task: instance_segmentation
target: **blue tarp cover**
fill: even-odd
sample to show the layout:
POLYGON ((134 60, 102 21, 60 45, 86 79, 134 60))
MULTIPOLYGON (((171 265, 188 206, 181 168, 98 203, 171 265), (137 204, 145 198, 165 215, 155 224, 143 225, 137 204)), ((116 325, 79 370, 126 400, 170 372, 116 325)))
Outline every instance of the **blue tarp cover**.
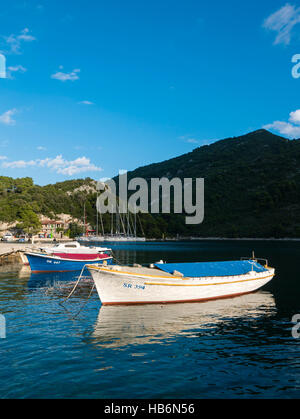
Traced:
POLYGON ((159 269, 172 274, 175 270, 181 273, 186 277, 197 277, 220 276, 227 276, 240 275, 245 274, 252 270, 252 265, 254 271, 259 272, 267 271, 263 266, 258 263, 254 261, 248 260, 244 260, 240 261, 233 261, 211 262, 178 263, 158 263, 154 265, 159 269))

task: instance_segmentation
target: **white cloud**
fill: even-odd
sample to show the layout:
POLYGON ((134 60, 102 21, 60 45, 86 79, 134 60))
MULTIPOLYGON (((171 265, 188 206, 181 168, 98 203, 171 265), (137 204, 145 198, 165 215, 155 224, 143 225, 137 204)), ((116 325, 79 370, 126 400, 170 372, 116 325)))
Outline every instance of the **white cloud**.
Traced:
POLYGON ((215 141, 217 141, 217 139, 203 140, 199 140, 195 138, 192 135, 194 134, 189 134, 191 135, 187 135, 179 136, 178 139, 190 144, 199 144, 200 146, 207 145, 215 141))
POLYGON ((290 113, 290 119, 289 117, 290 122, 294 123, 295 124, 300 124, 300 109, 299 109, 295 111, 290 113))
POLYGON ((23 160, 17 160, 19 161, 8 162, 4 162, 2 165, 3 168, 25 168, 31 166, 36 166, 37 164, 36 160, 25 161, 23 160))
POLYGON ((66 160, 61 156, 63 155, 59 155, 54 158, 49 158, 32 160, 28 161, 21 160, 9 162, 3 162, 2 165, 3 168, 19 168, 36 167, 40 167, 49 168, 57 173, 69 176, 80 173, 84 172, 95 171, 102 171, 103 169, 90 162, 90 159, 83 156, 71 161, 66 160))
MULTIPOLYGON (((79 79, 79 77, 80 69, 74 69, 73 71, 69 73, 65 73, 60 71, 55 73, 56 74, 51 75, 51 78, 59 80, 63 82, 68 81, 74 81, 79 79)), ((61 69, 64 67, 60 66, 60 70, 61 69)))
POLYGON ((14 79, 13 73, 24 73, 28 70, 26 68, 21 65, 17 65, 15 66, 11 66, 7 68, 6 77, 10 79, 14 79))
POLYGON ((193 137, 190 136, 192 135, 182 135, 184 136, 179 136, 178 139, 179 139, 186 142, 191 143, 198 143, 199 141, 193 137))
POLYGON ((86 100, 85 100, 78 102, 78 104, 89 105, 94 105, 94 103, 90 101, 86 100))
POLYGON ((289 114, 289 122, 281 121, 274 121, 273 123, 265 125, 263 128, 268 129, 272 129, 278 132, 283 135, 285 135, 290 138, 299 138, 300 136, 300 109, 294 111, 289 114))
POLYGON ((36 38, 30 34, 30 32, 28 28, 24 28, 19 35, 12 34, 8 36, 3 36, 6 46, 5 44, 6 50, 2 52, 4 52, 7 54, 21 54, 21 47, 23 42, 31 42, 36 40, 36 38))
POLYGON ((38 145, 37 150, 42 151, 48 150, 47 149, 47 148, 43 146, 39 146, 38 145))
POLYGON ((37 39, 28 33, 30 32, 28 28, 25 28, 25 29, 21 31, 21 35, 18 36, 18 39, 26 42, 31 42, 37 39))
POLYGON ((63 159, 62 154, 53 159, 48 158, 39 162, 40 166, 45 166, 56 171, 57 173, 64 174, 70 176, 78 173, 90 171, 102 171, 103 169, 94 165, 94 164, 90 162, 90 159, 83 156, 76 159, 72 161, 68 161, 63 159))
POLYGON ((16 124, 16 122, 13 118, 13 116, 17 111, 16 109, 12 109, 5 112, 1 115, 0 116, 0 123, 11 126, 16 124))
POLYGON ((272 129, 279 132, 280 134, 285 135, 290 138, 299 138, 300 136, 300 127, 287 122, 279 121, 275 121, 271 124, 266 125, 262 128, 268 129, 272 129))
POLYGON ((287 4, 272 14, 264 21, 263 26, 266 29, 274 31, 277 33, 274 44, 282 44, 289 45, 291 38, 291 33, 294 26, 300 23, 300 7, 295 9, 295 6, 288 3, 287 4))
POLYGON ((198 144, 199 142, 199 141, 193 138, 189 138, 185 141, 189 143, 198 144))
POLYGON ((1 156, 0 154, 0 160, 5 160, 8 158, 5 156, 1 156))

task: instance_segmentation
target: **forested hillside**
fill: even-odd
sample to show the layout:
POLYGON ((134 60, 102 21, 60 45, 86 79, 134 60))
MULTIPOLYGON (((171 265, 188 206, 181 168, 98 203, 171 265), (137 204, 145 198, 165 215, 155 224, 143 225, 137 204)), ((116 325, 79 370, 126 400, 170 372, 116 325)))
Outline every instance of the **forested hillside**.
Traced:
POLYGON ((158 177, 178 178, 205 178, 205 215, 203 224, 195 226, 185 226, 183 217, 176 215, 155 217, 166 230, 166 234, 175 234, 218 237, 300 237, 300 140, 289 140, 275 135, 265 130, 259 130, 243 136, 225 139, 214 143, 197 148, 191 152, 173 159, 139 168, 128 173, 128 179, 135 177, 141 177, 147 179, 158 177))
MULTIPOLYGON (((191 226, 186 225, 184 216, 172 214, 158 215, 142 214, 139 219, 140 234, 144 232, 147 237, 185 236, 214 237, 300 237, 300 140, 289 140, 275 135, 265 130, 259 130, 243 136, 223 140, 197 148, 191 152, 173 159, 139 168, 128 173, 128 178, 141 177, 146 179, 166 177, 170 179, 175 177, 184 178, 205 178, 205 215, 203 224, 191 226)), ((0 177, 0 221, 17 221, 26 225, 38 223, 37 214, 42 214, 51 217, 62 213, 69 214, 76 218, 82 219, 84 201, 86 204, 87 221, 94 227, 96 222, 96 182, 90 178, 67 181, 41 187, 34 184, 31 178, 14 179, 7 177, 0 177)), ((103 218, 105 230, 111 231, 111 217, 107 213, 103 218)))
POLYGON ((93 207, 96 188, 96 182, 89 178, 85 179, 67 181, 42 187, 34 184, 32 178, 22 178, 16 179, 1 176, 0 179, 0 221, 9 222, 18 221, 22 227, 30 226, 37 228, 39 224, 38 213, 51 218, 56 218, 56 214, 64 213, 69 214, 78 219, 82 219, 83 213, 83 204, 86 200, 86 211, 90 218, 92 217, 93 207))

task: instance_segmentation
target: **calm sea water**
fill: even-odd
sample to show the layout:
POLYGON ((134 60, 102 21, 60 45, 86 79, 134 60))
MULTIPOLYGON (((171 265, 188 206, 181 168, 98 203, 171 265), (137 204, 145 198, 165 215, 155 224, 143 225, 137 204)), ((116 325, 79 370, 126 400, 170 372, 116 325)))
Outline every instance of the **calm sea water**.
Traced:
POLYGON ((2 268, 0 272, 0 312, 6 317, 6 339, 0 339, 0 398, 233 398, 300 398, 300 339, 294 339, 291 334, 293 314, 300 313, 299 242, 243 241, 204 241, 200 242, 149 243, 113 245, 117 258, 124 263, 148 263, 162 259, 169 262, 223 260, 231 260, 250 255, 253 249, 259 257, 268 257, 270 266, 276 267, 276 277, 263 289, 253 294, 232 299, 192 304, 101 307, 96 290, 85 305, 92 284, 89 278, 85 279, 75 295, 62 306, 62 302, 72 287, 77 274, 31 274, 24 268, 2 268))

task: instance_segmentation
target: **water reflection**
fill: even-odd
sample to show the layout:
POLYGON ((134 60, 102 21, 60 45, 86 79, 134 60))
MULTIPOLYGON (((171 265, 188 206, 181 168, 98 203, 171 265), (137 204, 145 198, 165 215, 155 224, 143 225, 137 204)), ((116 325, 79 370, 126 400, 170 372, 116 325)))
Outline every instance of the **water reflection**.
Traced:
POLYGON ((75 282, 78 278, 81 272, 54 272, 52 273, 39 273, 37 274, 31 273, 28 283, 28 289, 34 290, 32 289, 51 287, 58 287, 65 284, 71 282, 75 282))
POLYGON ((164 305, 118 306, 101 306, 94 330, 90 337, 92 343, 107 348, 118 348, 130 345, 138 345, 161 342, 179 335, 184 335, 188 337, 194 337, 201 329, 214 328, 225 322, 234 322, 238 320, 261 319, 271 315, 276 311, 275 301, 271 293, 261 291, 256 293, 230 299, 199 303, 191 303, 164 305))
POLYGON ((18 278, 29 278, 31 274, 31 270, 29 266, 22 266, 18 269, 17 274, 18 278))
POLYGON ((28 278, 30 275, 30 271, 26 270, 26 266, 24 270, 22 265, 17 264, 15 265, 5 265, 0 267, 0 311, 4 309, 4 303, 14 300, 16 301, 25 299, 24 290, 26 289, 28 278))

